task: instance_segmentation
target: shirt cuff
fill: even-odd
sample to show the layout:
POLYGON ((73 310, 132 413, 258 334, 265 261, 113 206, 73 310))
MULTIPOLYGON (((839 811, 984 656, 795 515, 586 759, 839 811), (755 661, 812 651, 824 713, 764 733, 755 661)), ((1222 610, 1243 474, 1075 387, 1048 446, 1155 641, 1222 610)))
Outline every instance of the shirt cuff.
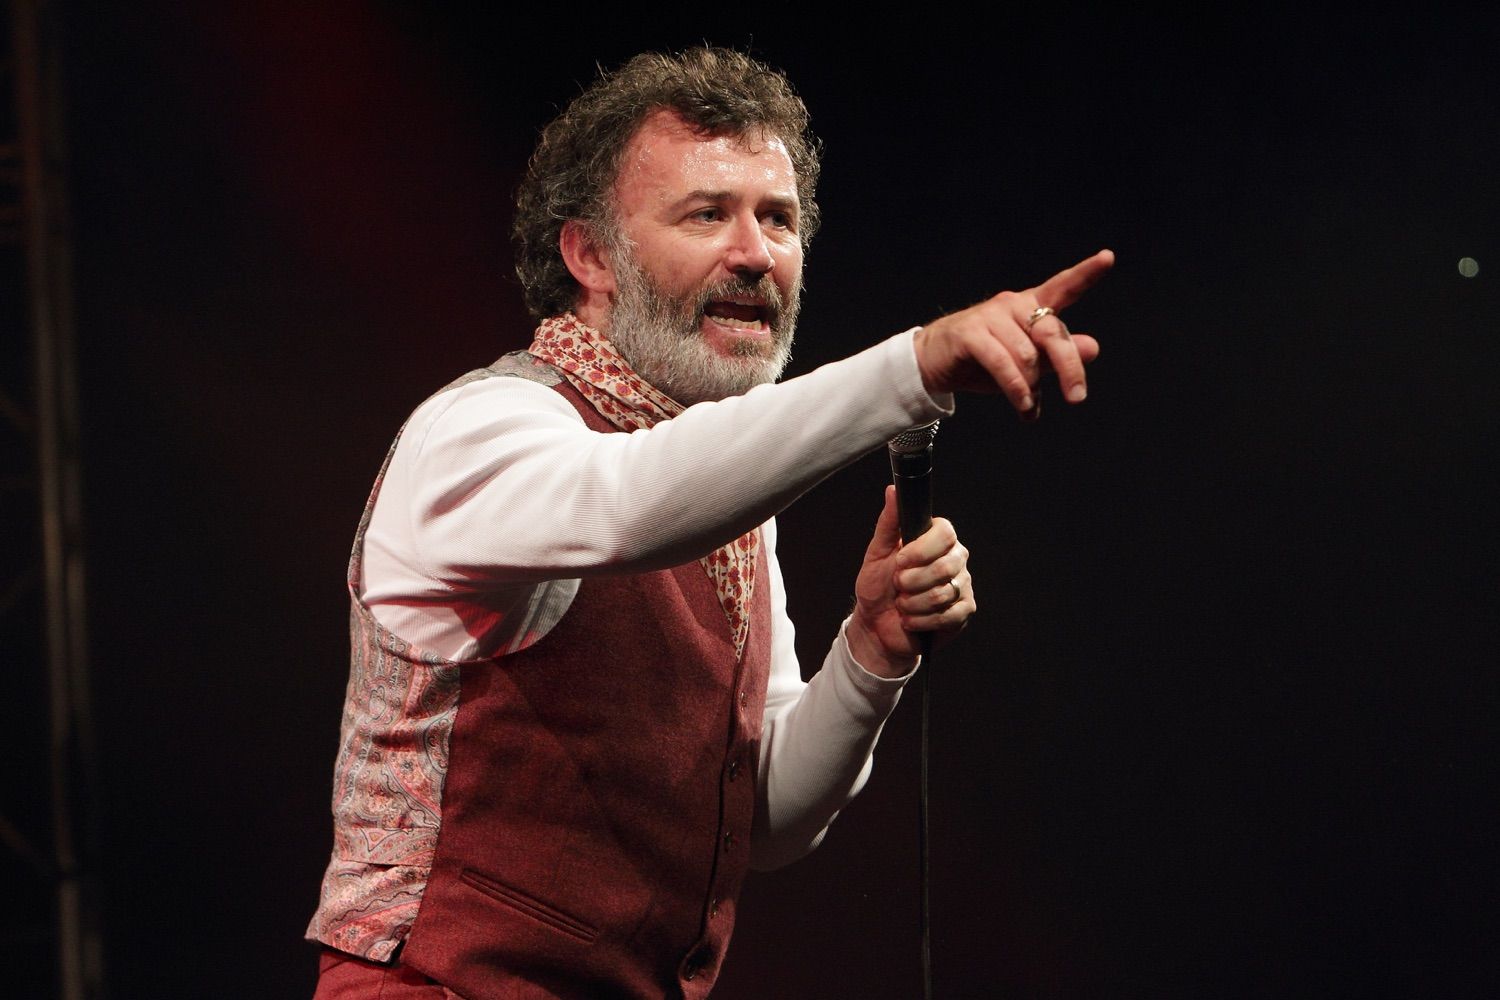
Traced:
POLYGON ((841 626, 829 657, 838 664, 838 669, 834 672, 839 699, 853 715, 870 719, 884 720, 894 708, 904 687, 920 667, 920 662, 904 675, 896 678, 887 678, 869 672, 855 658, 848 644, 846 632, 850 621, 847 617, 841 626))
POLYGON ((899 335, 894 339, 904 342, 905 354, 910 363, 909 374, 902 381, 900 388, 906 398, 914 401, 917 408, 933 413, 933 420, 952 416, 955 411, 955 397, 951 392, 929 393, 922 381, 921 375, 915 352, 915 335, 922 327, 918 326, 910 329, 899 335))

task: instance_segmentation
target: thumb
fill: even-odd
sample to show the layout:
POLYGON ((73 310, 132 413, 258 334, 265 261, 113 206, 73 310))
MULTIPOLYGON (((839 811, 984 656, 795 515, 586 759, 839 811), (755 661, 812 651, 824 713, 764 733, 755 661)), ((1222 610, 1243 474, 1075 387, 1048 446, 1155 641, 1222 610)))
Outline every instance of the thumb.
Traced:
POLYGON ((901 547, 900 529, 897 508, 895 488, 892 484, 885 487, 884 504, 876 524, 873 536, 867 548, 866 562, 886 558, 901 547))

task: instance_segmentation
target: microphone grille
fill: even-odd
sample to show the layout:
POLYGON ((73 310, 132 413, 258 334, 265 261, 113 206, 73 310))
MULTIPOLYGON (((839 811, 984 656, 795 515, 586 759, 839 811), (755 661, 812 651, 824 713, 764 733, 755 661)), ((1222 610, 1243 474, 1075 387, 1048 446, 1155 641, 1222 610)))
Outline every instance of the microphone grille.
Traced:
POLYGON ((939 424, 938 420, 929 424, 916 427, 906 430, 889 441, 889 450, 896 454, 915 454, 921 452, 931 446, 935 438, 939 424))

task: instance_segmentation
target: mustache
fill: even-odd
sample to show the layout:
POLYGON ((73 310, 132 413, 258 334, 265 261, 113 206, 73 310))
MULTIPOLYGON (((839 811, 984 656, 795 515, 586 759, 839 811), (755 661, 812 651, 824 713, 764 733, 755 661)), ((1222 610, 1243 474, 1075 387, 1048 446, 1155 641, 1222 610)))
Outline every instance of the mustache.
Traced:
POLYGON ((774 330, 778 330, 785 310, 785 300, 779 288, 767 272, 754 278, 747 277, 727 279, 704 289, 699 293, 696 304, 696 314, 700 318, 704 315, 708 304, 714 301, 727 300, 745 297, 752 297, 758 300, 769 326, 774 330))

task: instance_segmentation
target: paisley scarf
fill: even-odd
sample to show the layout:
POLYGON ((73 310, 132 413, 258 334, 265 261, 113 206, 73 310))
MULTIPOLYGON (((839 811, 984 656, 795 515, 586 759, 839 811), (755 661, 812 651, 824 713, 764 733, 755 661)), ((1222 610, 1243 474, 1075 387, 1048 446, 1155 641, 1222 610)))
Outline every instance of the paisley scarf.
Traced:
MULTIPOLYGON (((682 413, 684 407, 642 379, 601 333, 585 324, 570 312, 541 322, 528 352, 557 368, 603 417, 625 432, 644 429, 682 413)), ((700 562, 714 586, 734 638, 737 657, 743 654, 749 626, 749 608, 755 582, 754 570, 760 539, 758 528, 707 554, 700 562)))

